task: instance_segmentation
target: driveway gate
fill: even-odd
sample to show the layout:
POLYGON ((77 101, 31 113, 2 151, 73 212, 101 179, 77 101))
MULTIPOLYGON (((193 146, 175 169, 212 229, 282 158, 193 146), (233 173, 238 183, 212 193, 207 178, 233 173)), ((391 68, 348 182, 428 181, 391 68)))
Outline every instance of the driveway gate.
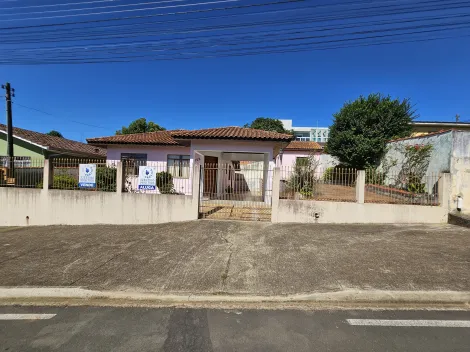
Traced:
POLYGON ((242 162, 234 161, 226 164, 212 163, 205 163, 201 170, 199 213, 200 218, 263 221, 271 221, 272 197, 272 186, 273 170, 269 168, 265 168, 263 162, 242 162))

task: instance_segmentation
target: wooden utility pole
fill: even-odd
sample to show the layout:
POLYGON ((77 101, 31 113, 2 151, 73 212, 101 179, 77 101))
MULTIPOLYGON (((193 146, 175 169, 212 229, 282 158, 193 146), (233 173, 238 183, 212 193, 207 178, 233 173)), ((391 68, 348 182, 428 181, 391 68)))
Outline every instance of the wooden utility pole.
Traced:
POLYGON ((8 164, 9 168, 8 177, 10 178, 14 178, 14 159, 13 161, 14 153, 13 133, 12 110, 12 99, 15 95, 15 90, 11 88, 11 84, 7 82, 4 86, 3 84, 2 87, 6 92, 5 96, 6 100, 6 108, 7 130, 7 148, 8 164))

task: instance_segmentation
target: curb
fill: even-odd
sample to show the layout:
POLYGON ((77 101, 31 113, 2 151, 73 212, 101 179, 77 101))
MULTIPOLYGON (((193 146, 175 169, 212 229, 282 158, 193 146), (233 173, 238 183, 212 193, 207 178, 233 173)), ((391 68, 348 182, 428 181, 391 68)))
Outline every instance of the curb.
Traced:
POLYGON ((468 309, 470 305, 470 291, 400 291, 360 290, 346 290, 334 292, 327 292, 279 296, 233 295, 226 294, 202 295, 183 295, 120 291, 100 291, 90 290, 78 287, 74 288, 54 287, 41 288, 33 287, 21 287, 7 288, 0 288, 0 304, 20 304, 25 302, 48 303, 61 304, 59 302, 91 305, 96 301, 100 305, 128 305, 133 304, 140 305, 144 304, 157 305, 216 304, 257 304, 268 303, 287 304, 304 303, 332 305, 380 305, 384 304, 423 305, 446 305, 461 306, 468 309))

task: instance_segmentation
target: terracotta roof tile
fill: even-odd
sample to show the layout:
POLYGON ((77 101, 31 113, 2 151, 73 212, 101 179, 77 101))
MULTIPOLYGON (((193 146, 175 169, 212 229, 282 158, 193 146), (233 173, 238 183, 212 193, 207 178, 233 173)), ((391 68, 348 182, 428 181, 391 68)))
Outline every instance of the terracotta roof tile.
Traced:
MULTIPOLYGON (((28 141, 53 151, 63 152, 73 154, 87 155, 93 157, 106 157, 106 150, 87 144, 63 138, 52 136, 45 134, 20 128, 14 127, 13 130, 13 135, 17 137, 28 141)), ((7 132, 7 126, 3 124, 0 124, 0 131, 7 132)))
POLYGON ((113 136, 92 138, 87 139, 87 142, 91 144, 132 144, 155 145, 179 145, 177 141, 172 137, 170 131, 159 131, 157 132, 139 133, 135 134, 117 135, 113 136))
POLYGON ((186 130, 170 131, 173 137, 177 138, 200 139, 229 139, 252 140, 286 141, 290 141, 293 137, 291 135, 248 128, 244 128, 232 126, 233 127, 225 127, 194 130, 186 130))
POLYGON ((323 149, 321 145, 316 142, 312 141, 293 141, 289 143, 289 145, 284 149, 287 150, 321 150, 323 149))
POLYGON ((294 138, 290 135, 247 128, 235 127, 223 127, 219 128, 214 128, 195 130, 178 130, 122 135, 94 138, 87 139, 88 143, 97 145, 102 144, 139 144, 162 145, 179 145, 177 139, 219 139, 244 140, 279 141, 288 141, 294 138))

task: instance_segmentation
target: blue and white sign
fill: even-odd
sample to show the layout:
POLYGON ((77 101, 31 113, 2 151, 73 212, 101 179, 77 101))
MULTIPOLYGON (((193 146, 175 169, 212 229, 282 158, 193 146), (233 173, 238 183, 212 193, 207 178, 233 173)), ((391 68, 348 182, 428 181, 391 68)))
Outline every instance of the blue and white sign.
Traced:
POLYGON ((79 187, 84 188, 96 188, 96 164, 80 164, 79 167, 79 187))
POLYGON ((156 167, 146 166, 139 166, 139 170, 138 189, 141 190, 156 190, 156 176, 157 172, 156 167))

